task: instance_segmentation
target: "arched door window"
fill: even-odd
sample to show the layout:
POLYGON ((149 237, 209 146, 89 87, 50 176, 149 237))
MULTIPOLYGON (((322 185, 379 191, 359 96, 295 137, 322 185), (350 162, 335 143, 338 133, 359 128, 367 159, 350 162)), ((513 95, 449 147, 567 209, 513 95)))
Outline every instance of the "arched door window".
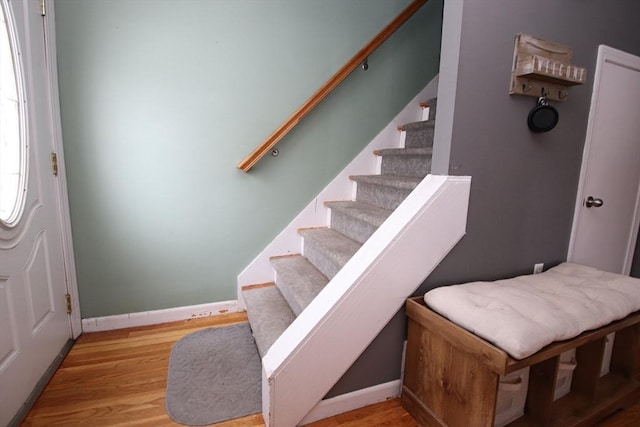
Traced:
POLYGON ((0 0, 0 169, 0 224, 4 226, 12 226, 18 223, 24 206, 24 201, 26 194, 27 160, 25 114, 23 98, 23 82, 14 28, 8 6, 6 1, 0 0))

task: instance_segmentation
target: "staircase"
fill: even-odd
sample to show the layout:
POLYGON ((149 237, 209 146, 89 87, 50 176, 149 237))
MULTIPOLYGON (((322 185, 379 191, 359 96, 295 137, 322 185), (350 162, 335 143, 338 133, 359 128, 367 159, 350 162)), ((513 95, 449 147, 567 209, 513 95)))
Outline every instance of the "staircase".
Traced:
MULTIPOLYGON (((372 142, 378 161, 378 175, 355 174, 350 176, 342 172, 303 212, 239 275, 239 301, 246 306, 250 323, 262 361, 262 394, 263 416, 268 427, 289 427, 338 413, 349 406, 362 404, 363 399, 350 400, 346 395, 326 400, 321 400, 404 304, 407 299, 465 234, 471 178, 430 175, 436 100, 432 99, 423 106, 422 121, 402 125, 399 140, 395 123, 415 120, 418 101, 414 100, 372 142), (384 148, 385 142, 394 143, 401 148, 384 148), (351 198, 346 202, 325 200, 351 198), (330 227, 315 227, 328 221, 330 227), (354 183, 349 192, 348 178, 354 183), (264 283, 274 277, 275 283, 264 283)), ((355 170, 370 171, 375 169, 365 165, 368 154, 363 152, 354 159, 355 170)))
POLYGON ((428 108, 428 115, 425 120, 404 125, 400 130, 405 132, 404 148, 380 149, 373 153, 381 159, 380 174, 352 176, 351 180, 356 184, 356 195, 354 201, 328 201, 324 203, 331 211, 330 227, 300 229, 299 233, 303 240, 303 254, 276 256, 270 259, 277 278, 275 283, 245 286, 242 292, 247 308, 248 317, 260 355, 264 356, 275 341, 368 239, 430 171, 431 163, 436 106, 435 98, 423 104, 423 108, 428 108))

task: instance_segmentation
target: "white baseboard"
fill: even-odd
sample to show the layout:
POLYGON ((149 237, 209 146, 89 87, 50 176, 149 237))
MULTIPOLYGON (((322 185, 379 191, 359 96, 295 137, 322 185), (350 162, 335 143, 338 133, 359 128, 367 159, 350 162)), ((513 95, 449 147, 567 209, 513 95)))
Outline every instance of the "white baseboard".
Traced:
POLYGON ((100 317, 82 319, 82 329, 84 333, 104 331, 163 323, 211 316, 240 311, 237 300, 226 301, 158 310, 100 317))
POLYGON ((302 425, 308 424, 319 420, 377 403, 401 396, 400 395, 401 380, 395 380, 389 382, 359 390, 320 401, 306 416, 300 423, 302 425))

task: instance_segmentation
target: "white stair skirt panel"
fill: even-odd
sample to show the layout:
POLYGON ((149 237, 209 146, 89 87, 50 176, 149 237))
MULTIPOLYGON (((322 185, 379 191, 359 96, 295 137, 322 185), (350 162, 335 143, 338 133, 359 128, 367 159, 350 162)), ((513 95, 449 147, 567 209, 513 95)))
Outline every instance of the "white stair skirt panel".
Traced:
POLYGON ((437 92, 438 76, 436 76, 357 156, 334 180, 330 182, 266 248, 239 274, 237 279, 238 301, 242 310, 246 308, 242 295, 241 288, 248 285, 265 283, 274 281, 274 271, 269 261, 270 256, 300 253, 302 241, 297 231, 301 228, 324 226, 328 223, 329 211, 324 205, 324 201, 343 200, 353 200, 355 185, 348 177, 352 175, 378 174, 380 158, 373 154, 374 150, 386 148, 402 148, 401 134, 398 130, 398 125, 422 120, 423 109, 419 104, 427 99, 435 97, 437 92))
POLYGON ((272 427, 296 426, 323 397, 402 306, 407 299, 465 234, 471 178, 428 175, 379 228, 277 340, 263 358, 263 414, 266 424, 272 427))
POLYGON ((104 331, 134 327, 151 325, 196 318, 207 317, 241 311, 236 300, 226 301, 165 309, 108 316, 82 319, 82 330, 84 333, 104 331))

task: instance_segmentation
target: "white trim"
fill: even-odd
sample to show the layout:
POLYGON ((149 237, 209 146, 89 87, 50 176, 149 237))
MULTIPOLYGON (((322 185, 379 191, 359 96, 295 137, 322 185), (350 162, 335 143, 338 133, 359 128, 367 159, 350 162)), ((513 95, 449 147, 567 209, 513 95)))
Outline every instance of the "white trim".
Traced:
POLYGON ((296 217, 237 277, 237 284, 238 300, 241 307, 246 309, 241 291, 243 286, 274 281, 274 271, 269 262, 271 256, 301 253, 302 242, 297 232, 299 228, 326 226, 330 211, 322 203, 332 200, 354 200, 354 183, 349 179, 349 175, 370 174, 379 174, 379 156, 374 156, 373 151, 377 149, 399 147, 403 146, 404 141, 398 131, 398 126, 407 123, 421 120, 422 110, 419 103, 436 96, 438 81, 438 75, 412 100, 405 107, 357 156, 354 160, 347 165, 344 170, 315 197, 296 217))
POLYGON ((464 1, 444 1, 441 48, 440 70, 446 71, 439 76, 437 110, 434 134, 434 148, 432 162, 431 173, 441 175, 447 175, 458 166, 450 164, 450 158, 453 130, 453 126, 456 98, 462 27, 462 22, 464 1))
MULTIPOLYGON (((600 107, 599 98, 600 82, 603 69, 606 63, 611 63, 628 68, 640 69, 640 64, 637 56, 625 52, 605 45, 600 45, 598 49, 596 68, 586 134, 579 180, 577 192, 571 233, 567 256, 568 261, 572 261, 575 248, 575 242, 578 229, 578 225, 580 217, 583 213, 582 205, 584 188, 588 170, 588 163, 594 131, 595 117, 600 107)), ((629 275, 631 270, 638 232, 640 225, 640 191, 636 199, 632 232, 629 238, 626 255, 621 274, 629 275)))
POLYGON ((45 49, 47 53, 47 70, 50 98, 49 98, 52 128, 52 140, 53 150, 57 153, 58 167, 58 176, 55 180, 56 198, 60 228, 65 272, 67 283, 67 292, 71 295, 72 311, 70 318, 71 335, 74 340, 82 333, 80 306, 72 238, 70 211, 65 168, 58 84, 56 43, 55 32, 55 5, 54 0, 49 0, 47 4, 47 12, 44 18, 45 49))
POLYGON ((428 175, 409 195, 274 343, 263 358, 263 416, 268 426, 286 426, 298 424, 330 389, 402 306, 407 299, 465 234, 471 178, 467 177, 440 176, 428 175))
POLYGON ((82 328, 84 333, 104 331, 157 324, 190 319, 206 317, 241 311, 236 300, 188 306, 134 313, 82 319, 82 328))
POLYGON ((358 390, 331 398, 320 401, 307 415, 301 422, 300 425, 308 424, 323 419, 384 401, 401 396, 400 395, 401 380, 395 380, 389 382, 358 390))
POLYGON ((404 380, 404 376, 406 365, 406 356, 407 344, 408 342, 406 338, 403 343, 403 346, 401 360, 400 381, 400 389, 402 389, 403 384, 404 380))

